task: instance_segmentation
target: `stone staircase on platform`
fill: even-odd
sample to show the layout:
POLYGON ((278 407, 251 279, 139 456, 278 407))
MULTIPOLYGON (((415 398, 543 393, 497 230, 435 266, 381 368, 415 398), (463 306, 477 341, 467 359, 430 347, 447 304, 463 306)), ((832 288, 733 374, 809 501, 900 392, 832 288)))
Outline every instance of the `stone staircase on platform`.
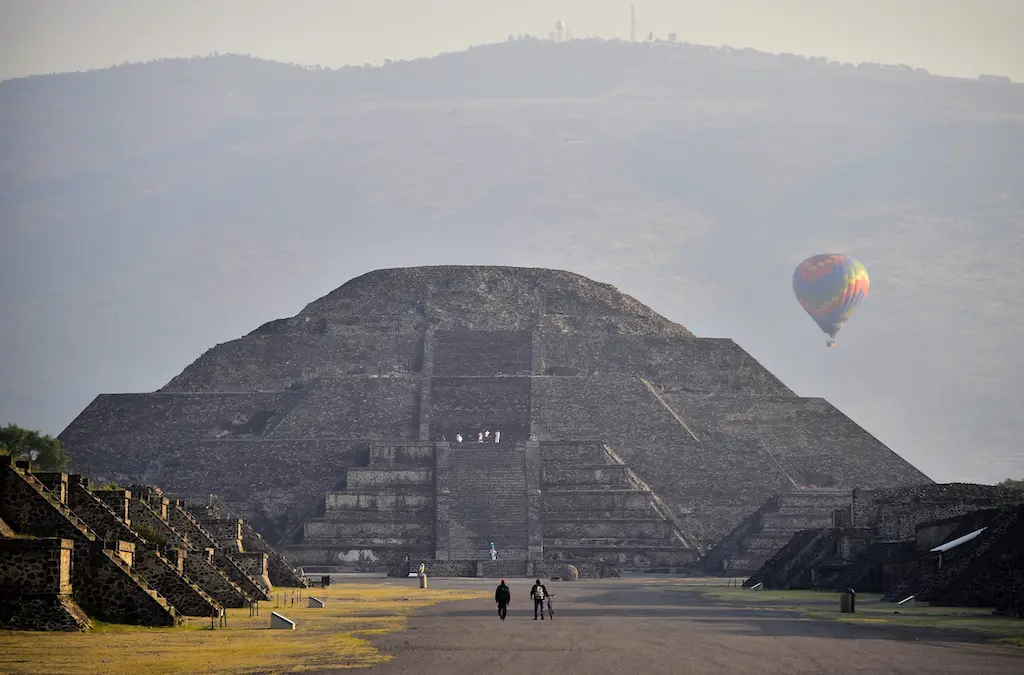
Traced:
MULTIPOLYGON (((61 498, 67 499, 67 489, 60 489, 55 494, 29 472, 29 463, 11 464, 9 455, 0 459, 0 515, 21 534, 33 536, 56 536, 73 541, 72 590, 73 598, 89 615, 109 621, 152 626, 173 626, 182 621, 175 609, 120 555, 132 556, 135 544, 120 541, 104 543, 61 498)), ((60 481, 66 488, 66 478, 60 481)))
POLYGON ((1024 608, 1024 582, 1014 566, 1024 563, 1024 545, 1024 504, 994 510, 992 521, 978 536, 942 553, 929 553, 921 558, 918 563, 897 586, 891 589, 883 596, 884 600, 895 602, 914 594, 918 599, 938 605, 959 606, 1013 606, 1024 608))
POLYGON ((348 469, 345 490, 326 493, 322 516, 310 518, 305 521, 298 540, 284 546, 281 550, 291 565, 336 567, 360 570, 385 569, 407 557, 434 556, 434 517, 435 449, 433 443, 411 441, 396 443, 371 443, 368 465, 348 469))
POLYGON ((702 559, 704 571, 711 574, 742 575, 754 574, 786 546, 798 531, 834 527, 834 511, 850 508, 852 493, 845 490, 808 489, 798 492, 786 493, 770 498, 717 543, 702 559))
POLYGON ((652 571, 692 565, 701 554, 695 538, 688 535, 672 513, 643 481, 607 446, 599 441, 544 441, 539 444, 542 470, 543 526, 543 548, 545 561, 611 563, 625 569, 652 571))

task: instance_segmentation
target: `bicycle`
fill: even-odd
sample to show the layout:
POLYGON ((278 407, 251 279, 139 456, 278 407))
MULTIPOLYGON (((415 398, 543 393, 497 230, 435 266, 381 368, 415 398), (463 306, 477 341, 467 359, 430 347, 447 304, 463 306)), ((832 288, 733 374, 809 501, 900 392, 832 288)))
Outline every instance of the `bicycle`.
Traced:
POLYGON ((552 603, 553 595, 548 595, 546 599, 547 601, 547 610, 549 618, 553 621, 554 614, 553 605, 552 603))

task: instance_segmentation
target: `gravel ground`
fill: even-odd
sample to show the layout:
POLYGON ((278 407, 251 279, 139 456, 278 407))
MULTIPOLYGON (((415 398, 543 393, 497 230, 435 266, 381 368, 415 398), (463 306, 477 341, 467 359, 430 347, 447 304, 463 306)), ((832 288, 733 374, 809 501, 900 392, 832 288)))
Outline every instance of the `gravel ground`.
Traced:
MULTIPOLYGON (((406 631, 370 638, 394 660, 368 670, 375 675, 417 674, 474 675, 497 672, 549 675, 633 673, 676 673, 689 675, 796 674, 905 673, 992 675, 1024 673, 1024 649, 984 644, 980 635, 888 625, 852 625, 823 620, 807 620, 794 613, 734 607, 703 597, 696 591, 644 580, 600 580, 569 583, 545 582, 555 597, 555 620, 534 621, 529 594, 532 580, 510 580, 513 601, 506 621, 499 621, 493 601, 463 601, 436 605, 411 618, 406 631)), ((495 580, 431 579, 432 588, 494 588, 495 580)))

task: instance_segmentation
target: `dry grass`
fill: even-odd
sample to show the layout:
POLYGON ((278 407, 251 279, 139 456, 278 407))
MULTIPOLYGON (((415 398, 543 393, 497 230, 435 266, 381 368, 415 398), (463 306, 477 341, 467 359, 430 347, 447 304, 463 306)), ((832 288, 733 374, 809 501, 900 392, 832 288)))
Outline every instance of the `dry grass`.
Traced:
POLYGON ((124 674, 297 672, 325 668, 366 667, 389 660, 361 636, 400 631, 413 610, 443 601, 484 597, 487 593, 419 589, 413 579, 408 586, 395 584, 343 583, 324 589, 310 589, 302 591, 327 600, 325 609, 307 609, 305 600, 277 611, 296 622, 296 631, 268 630, 275 601, 261 603, 260 616, 250 618, 248 609, 228 609, 228 627, 210 630, 210 619, 189 619, 185 627, 174 629, 160 629, 98 623, 94 631, 81 634, 0 631, 0 672, 14 674, 83 673, 113 675, 124 674))

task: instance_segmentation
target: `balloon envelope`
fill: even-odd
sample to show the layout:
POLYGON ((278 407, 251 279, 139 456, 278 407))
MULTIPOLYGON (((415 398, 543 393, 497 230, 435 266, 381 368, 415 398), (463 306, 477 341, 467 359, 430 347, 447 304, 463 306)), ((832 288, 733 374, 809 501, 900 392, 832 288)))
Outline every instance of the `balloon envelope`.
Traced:
POLYGON ((858 261, 850 256, 839 254, 822 254, 810 257, 799 264, 793 274, 793 290, 799 302, 821 329, 833 339, 851 315, 862 299, 867 296, 870 282, 866 268, 858 261))

